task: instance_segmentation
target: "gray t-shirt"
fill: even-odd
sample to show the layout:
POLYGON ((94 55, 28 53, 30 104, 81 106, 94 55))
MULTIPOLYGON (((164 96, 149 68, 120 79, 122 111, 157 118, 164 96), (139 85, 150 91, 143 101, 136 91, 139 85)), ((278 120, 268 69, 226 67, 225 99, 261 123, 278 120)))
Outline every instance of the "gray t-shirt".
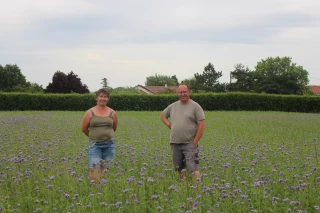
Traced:
POLYGON ((173 103, 168 106, 162 113, 168 118, 170 118, 171 126, 171 130, 170 139, 171 143, 187 143, 192 142, 196 134, 198 127, 197 121, 201 120, 205 120, 204 112, 200 105, 192 100, 187 104, 183 104, 179 101, 173 103))

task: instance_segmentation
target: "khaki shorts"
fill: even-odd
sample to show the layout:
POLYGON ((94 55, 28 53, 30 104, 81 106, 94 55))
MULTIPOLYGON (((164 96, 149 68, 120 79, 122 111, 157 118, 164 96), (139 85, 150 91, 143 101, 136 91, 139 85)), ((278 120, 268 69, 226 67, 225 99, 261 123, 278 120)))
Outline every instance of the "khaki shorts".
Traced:
POLYGON ((199 166, 199 162, 198 151, 197 146, 192 142, 188 143, 179 143, 181 144, 172 143, 170 144, 171 148, 173 164, 175 169, 176 170, 180 172, 184 169, 187 169, 192 172, 199 171, 198 164, 199 166))

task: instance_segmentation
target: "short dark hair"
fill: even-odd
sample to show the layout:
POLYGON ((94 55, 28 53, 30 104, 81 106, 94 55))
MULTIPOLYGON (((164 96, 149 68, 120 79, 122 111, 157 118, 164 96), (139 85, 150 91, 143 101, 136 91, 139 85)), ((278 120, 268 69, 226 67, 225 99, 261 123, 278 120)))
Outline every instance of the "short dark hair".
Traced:
POLYGON ((187 86, 187 88, 190 92, 190 88, 188 84, 187 83, 183 83, 183 82, 179 84, 179 86, 183 85, 187 86))
POLYGON ((105 89, 101 88, 103 89, 99 89, 96 93, 96 97, 97 97, 101 94, 103 94, 107 96, 109 98, 110 97, 109 92, 105 89))

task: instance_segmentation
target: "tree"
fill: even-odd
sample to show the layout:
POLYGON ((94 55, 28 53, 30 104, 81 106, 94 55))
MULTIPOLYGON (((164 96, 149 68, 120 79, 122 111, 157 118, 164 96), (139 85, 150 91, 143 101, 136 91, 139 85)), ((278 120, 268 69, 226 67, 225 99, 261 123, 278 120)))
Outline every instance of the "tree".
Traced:
POLYGON ((101 78, 102 82, 101 83, 103 88, 106 89, 108 88, 108 82, 107 78, 103 78, 102 80, 101 78))
POLYGON ((27 82, 26 85, 22 86, 16 86, 10 91, 14 92, 18 92, 33 93, 44 93, 44 89, 41 87, 43 86, 36 83, 33 83, 27 82))
POLYGON ((171 75, 171 80, 172 78, 175 82, 176 86, 180 85, 179 84, 179 82, 176 76, 177 75, 173 75, 172 77, 171 75))
POLYGON ((268 57, 267 59, 257 63, 254 74, 255 82, 255 90, 258 92, 263 92, 277 94, 302 94, 305 87, 309 83, 308 76, 308 71, 304 70, 302 66, 298 66, 292 62, 290 57, 275 57, 277 58, 268 57))
POLYGON ((14 87, 23 87, 25 86, 27 82, 25 77, 21 72, 20 68, 15 64, 13 65, 7 64, 4 68, 1 64, 0 67, 0 90, 9 92, 13 90, 14 87))
POLYGON ((197 72, 194 76, 199 84, 203 84, 204 85, 206 90, 213 91, 215 90, 215 85, 219 82, 217 81, 222 75, 222 71, 216 71, 212 63, 208 62, 210 63, 208 65, 204 67, 204 70, 202 74, 199 74, 197 72))
POLYGON ((230 83, 228 86, 228 90, 231 91, 240 91, 245 92, 252 91, 253 89, 254 81, 254 77, 253 72, 249 70, 249 68, 240 63, 241 64, 237 64, 234 66, 235 70, 230 72, 230 83), (233 82, 231 81, 235 79, 237 81, 233 82))
POLYGON ((185 79, 181 82, 184 83, 185 83, 189 85, 190 89, 194 92, 201 92, 205 91, 206 87, 202 84, 200 84, 198 83, 196 78, 192 77, 188 79, 185 79))
POLYGON ((169 77, 171 76, 161 75, 155 74, 154 76, 150 76, 146 78, 145 86, 166 86, 164 85, 171 86, 176 86, 177 84, 177 80, 175 76, 169 77))
POLYGON ((87 85, 83 84, 82 83, 80 78, 72 71, 69 74, 68 72, 67 78, 68 88, 70 92, 81 93, 79 94, 89 93, 89 89, 88 89, 87 85))
POLYGON ((73 92, 78 93, 89 93, 89 91, 88 87, 84 84, 82 84, 81 79, 75 74, 74 74, 72 70, 68 75, 60 71, 56 71, 54 75, 53 74, 52 83, 49 83, 45 90, 46 93, 69 93, 73 92))

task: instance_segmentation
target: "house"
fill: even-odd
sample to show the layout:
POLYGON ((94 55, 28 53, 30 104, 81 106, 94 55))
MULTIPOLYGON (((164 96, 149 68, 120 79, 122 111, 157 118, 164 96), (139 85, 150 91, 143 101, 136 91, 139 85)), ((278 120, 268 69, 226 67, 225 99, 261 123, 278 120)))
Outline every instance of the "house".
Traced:
POLYGON ((140 93, 149 94, 158 94, 162 93, 167 90, 169 90, 173 92, 176 92, 178 88, 178 86, 146 86, 138 85, 135 87, 140 93))
POLYGON ((315 94, 320 95, 320 85, 310 85, 311 90, 315 93, 315 94))

